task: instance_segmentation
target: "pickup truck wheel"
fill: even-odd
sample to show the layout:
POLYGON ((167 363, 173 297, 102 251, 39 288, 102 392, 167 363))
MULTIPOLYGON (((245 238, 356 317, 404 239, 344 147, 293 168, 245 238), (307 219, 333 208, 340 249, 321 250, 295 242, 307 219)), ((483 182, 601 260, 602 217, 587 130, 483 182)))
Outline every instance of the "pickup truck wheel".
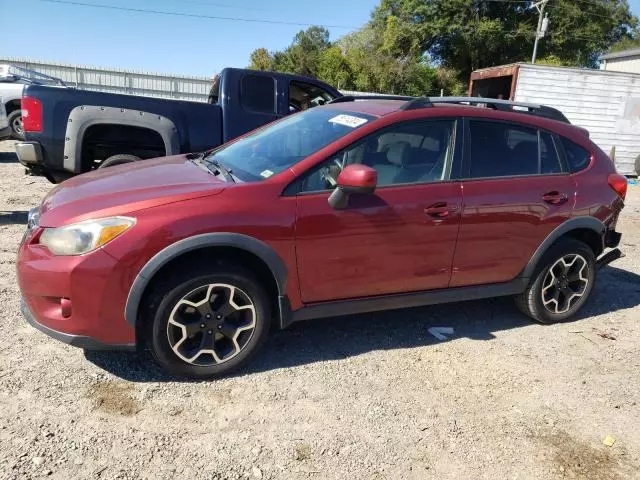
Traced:
POLYGON ((8 115, 7 119, 12 131, 12 137, 19 140, 25 140, 23 126, 21 108, 13 111, 8 115))
POLYGON ((544 324, 549 324, 562 321, 574 315, 586 302, 593 288, 596 277, 596 261, 594 253, 589 246, 582 242, 572 239, 563 239, 553 246, 549 250, 543 257, 539 268, 532 281, 524 293, 516 297, 516 304, 523 312, 537 321, 544 324))
POLYGON ((129 163, 141 160, 140 158, 134 155, 128 154, 116 154, 106 159, 102 162, 98 168, 104 168, 108 167, 122 164, 129 163))
POLYGON ((148 337, 146 342, 155 358, 162 367, 173 374, 195 378, 210 378, 225 375, 247 363, 263 344, 268 334, 271 321, 271 307, 265 290, 251 272, 239 266, 226 264, 211 268, 190 269, 182 274, 173 275, 162 285, 157 286, 150 298, 151 310, 152 325, 147 330, 148 337))

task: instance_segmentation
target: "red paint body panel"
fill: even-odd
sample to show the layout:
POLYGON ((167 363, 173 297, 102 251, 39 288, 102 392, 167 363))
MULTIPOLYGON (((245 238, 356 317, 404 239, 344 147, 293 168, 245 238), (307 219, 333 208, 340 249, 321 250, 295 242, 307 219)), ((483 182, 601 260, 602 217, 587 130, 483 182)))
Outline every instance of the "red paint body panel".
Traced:
POLYGON ((534 116, 469 107, 454 106, 398 111, 401 101, 373 101, 336 104, 318 107, 373 114, 378 117, 280 173, 260 182, 226 183, 179 156, 106 169, 74 178, 54 188, 40 206, 40 226, 56 227, 91 218, 121 215, 136 218, 134 226, 102 248, 83 256, 57 257, 36 242, 40 230, 32 231, 19 249, 17 263, 18 279, 24 299, 37 321, 57 331, 94 338, 109 345, 135 342, 135 330, 124 320, 124 310, 132 284, 144 265, 161 250, 183 239, 208 232, 234 232, 251 236, 267 244, 285 264, 288 278, 285 293, 294 311, 314 302, 508 281, 518 274, 547 234, 572 215, 594 216, 612 227, 624 203, 607 183, 607 176, 614 171, 612 162, 576 127, 534 116), (455 181, 378 188, 373 195, 352 195, 348 209, 334 210, 327 203, 329 192, 294 195, 282 194, 301 174, 359 139, 383 127, 408 119, 464 116, 513 121, 560 133, 594 153, 594 160, 586 170, 572 175, 455 181), (545 203, 541 196, 554 189, 566 193, 570 201, 558 206, 545 203), (61 297, 71 300, 71 317, 62 318, 61 297))
POLYGON ((541 176, 464 181, 462 185, 464 204, 452 278, 450 286, 461 286, 511 281, 520 273, 537 248, 552 230, 571 217, 575 201, 575 183, 569 174, 568 175, 541 176), (543 201, 543 194, 556 191, 566 194, 570 200, 561 205, 551 205, 543 201))
POLYGON ((164 204, 186 200, 195 197, 219 193, 227 184, 186 159, 184 155, 121 165, 95 171, 72 178, 53 188, 42 202, 40 222, 42 226, 54 227, 84 220, 88 218, 97 218, 125 214, 164 204))
POLYGON ((134 328, 123 320, 120 298, 127 293, 123 282, 122 265, 102 250, 95 251, 88 255, 71 257, 58 257, 51 255, 45 247, 25 243, 19 248, 18 281, 24 300, 38 322, 54 330, 74 335, 90 336, 106 344, 122 344, 131 343, 135 338, 134 328), (72 304, 72 315, 68 318, 64 318, 60 301, 61 297, 70 299, 72 304))
POLYGON ((460 185, 457 181, 444 183, 387 187, 377 189, 374 195, 352 196, 348 209, 336 211, 327 204, 327 193, 298 196, 298 211, 296 225, 296 247, 302 297, 304 302, 311 302, 444 288, 449 284, 453 256, 458 229, 459 217, 455 214, 442 218, 434 218, 424 212, 432 204, 443 202, 459 209, 461 202, 460 185))

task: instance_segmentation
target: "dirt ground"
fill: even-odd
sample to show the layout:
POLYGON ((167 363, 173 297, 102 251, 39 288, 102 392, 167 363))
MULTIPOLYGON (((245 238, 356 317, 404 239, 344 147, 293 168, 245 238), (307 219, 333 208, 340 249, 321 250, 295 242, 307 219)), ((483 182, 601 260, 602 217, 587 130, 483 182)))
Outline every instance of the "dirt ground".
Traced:
POLYGON ((26 211, 37 204, 51 186, 45 179, 25 176, 13 153, 11 142, 1 142, 0 155, 0 306, 4 314, 0 321, 0 478, 50 478, 367 479, 640 479, 640 186, 629 186, 628 201, 619 225, 625 257, 601 271, 593 296, 575 321, 552 326, 534 325, 506 298, 339 318, 300 324, 272 335, 265 348, 247 370, 229 379, 207 382, 187 382, 165 377, 147 356, 121 353, 91 353, 63 345, 28 326, 19 312, 19 294, 14 271, 15 252, 26 223, 26 211), (427 332, 432 326, 454 327, 454 336, 441 342, 427 332), (602 444, 608 434, 616 440, 612 447, 602 444))

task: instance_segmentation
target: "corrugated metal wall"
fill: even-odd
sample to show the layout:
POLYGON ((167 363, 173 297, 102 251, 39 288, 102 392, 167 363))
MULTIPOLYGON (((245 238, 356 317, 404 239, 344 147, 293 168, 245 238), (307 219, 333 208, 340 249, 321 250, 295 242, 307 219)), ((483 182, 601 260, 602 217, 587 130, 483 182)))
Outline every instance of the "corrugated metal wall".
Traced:
POLYGON ((6 63, 33 70, 62 79, 67 84, 81 89, 103 91, 117 93, 206 102, 212 80, 204 77, 194 77, 112 69, 43 62, 17 58, 0 58, 0 63, 6 63))
POLYGON ((572 123, 588 129, 592 140, 608 154, 614 145, 616 149, 616 165, 620 173, 633 175, 635 159, 640 155, 640 75, 628 74, 598 70, 575 69, 554 67, 522 65, 519 71, 516 90, 515 100, 545 104, 560 109, 572 123))

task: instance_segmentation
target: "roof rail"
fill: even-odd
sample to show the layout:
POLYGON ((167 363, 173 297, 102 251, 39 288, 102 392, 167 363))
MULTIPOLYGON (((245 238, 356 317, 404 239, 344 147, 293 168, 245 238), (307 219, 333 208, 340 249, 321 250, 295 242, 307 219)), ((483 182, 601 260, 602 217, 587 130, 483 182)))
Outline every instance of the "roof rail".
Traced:
POLYGON ((327 103, 329 104, 351 102, 358 100, 390 100, 407 101, 411 101, 416 99, 416 97, 405 96, 385 95, 343 95, 345 96, 338 97, 327 103))
POLYGON ((464 104, 480 106, 484 106, 497 110, 528 114, 560 121, 564 123, 570 123, 563 113, 556 109, 551 107, 533 103, 517 102, 507 100, 479 97, 422 97, 409 101, 401 107, 401 110, 411 110, 432 107, 436 104, 464 104))

